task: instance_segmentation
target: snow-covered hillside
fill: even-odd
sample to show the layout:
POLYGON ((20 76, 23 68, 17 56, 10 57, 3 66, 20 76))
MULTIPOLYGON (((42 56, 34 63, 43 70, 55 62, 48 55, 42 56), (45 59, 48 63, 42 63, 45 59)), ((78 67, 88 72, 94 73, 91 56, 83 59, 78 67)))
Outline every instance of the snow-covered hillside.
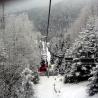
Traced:
POLYGON ((38 84, 36 88, 35 93, 36 98, 97 98, 98 96, 98 95, 92 96, 94 97, 89 97, 87 94, 87 86, 88 82, 84 82, 77 84, 63 84, 63 78, 62 78, 58 76, 54 77, 52 76, 48 78, 49 77, 42 76, 40 79, 40 83, 38 84))

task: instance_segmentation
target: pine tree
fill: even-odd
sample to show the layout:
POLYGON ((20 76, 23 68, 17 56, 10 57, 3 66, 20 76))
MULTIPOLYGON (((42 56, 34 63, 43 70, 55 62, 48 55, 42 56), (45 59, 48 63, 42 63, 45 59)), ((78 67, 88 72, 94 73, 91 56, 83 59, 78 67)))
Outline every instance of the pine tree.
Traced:
POLYGON ((57 73, 57 70, 59 74, 59 70, 62 64, 62 63, 66 49, 65 40, 62 35, 61 37, 60 37, 54 38, 51 40, 49 50, 51 54, 51 63, 56 65, 54 69, 55 73, 57 73))
POLYGON ((69 49, 71 45, 71 38, 69 34, 65 36, 67 37, 65 39, 62 34, 60 37, 54 38, 51 40, 49 49, 51 54, 51 58, 52 64, 55 64, 56 65, 54 69, 55 72, 57 73, 64 74, 66 65, 65 66, 66 61, 64 60, 65 58, 65 54, 68 48, 69 49))
MULTIPOLYGON (((97 65, 98 61, 98 39, 96 41, 97 45, 96 46, 96 50, 95 57, 96 67, 93 68, 92 73, 91 71, 92 76, 89 80, 90 82, 88 86, 88 90, 89 96, 92 96, 98 93, 98 63, 97 65)), ((97 29, 95 33, 97 34, 97 32, 98 34, 97 29)), ((98 36, 96 36, 97 38, 98 38, 98 36)))
POLYGON ((96 49, 96 36, 94 32, 94 27, 90 26, 88 30, 85 30, 85 32, 81 32, 79 35, 79 37, 73 45, 73 51, 74 59, 71 67, 71 71, 65 75, 65 82, 64 80, 65 84, 67 82, 71 82, 69 83, 77 82, 75 83, 86 80, 91 76, 90 72, 91 74, 92 67, 96 66, 95 65, 94 60, 94 56, 96 49))
POLYGON ((98 65, 97 65, 94 70, 93 73, 93 77, 90 78, 90 84, 87 86, 89 86, 89 90, 88 91, 90 96, 92 96, 96 94, 97 92, 98 94, 98 65))

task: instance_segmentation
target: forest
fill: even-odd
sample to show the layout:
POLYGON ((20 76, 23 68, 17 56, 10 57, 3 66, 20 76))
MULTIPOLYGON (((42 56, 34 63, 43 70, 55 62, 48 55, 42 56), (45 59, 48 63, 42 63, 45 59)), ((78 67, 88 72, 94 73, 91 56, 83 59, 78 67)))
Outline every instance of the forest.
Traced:
MULTIPOLYGON (((98 95, 98 0, 72 0, 74 1, 66 0, 62 0, 57 3, 51 5, 51 10, 49 24, 48 33, 48 37, 47 34, 48 10, 49 10, 48 6, 34 8, 17 11, 9 12, 11 11, 6 9, 9 8, 7 4, 8 4, 7 0, 5 2, 1 2, 0 0, 0 98, 45 98, 42 96, 37 96, 36 89, 40 89, 41 82, 44 81, 43 84, 45 87, 45 83, 51 82, 50 84, 60 78, 60 81, 66 89, 66 85, 77 85, 83 83, 87 86, 86 87, 87 97, 80 97, 83 98, 97 98, 96 95, 98 95), (50 77, 50 80, 47 79, 50 77), (46 82, 45 81, 46 78, 46 82)), ((58 92, 56 88, 56 82, 52 86, 56 94, 60 93, 60 89, 58 92)), ((45 88, 41 90, 45 93, 45 88)), ((51 98, 58 98, 58 97, 48 97, 51 98)), ((59 97, 60 98, 66 98, 66 94, 65 97, 59 97)), ((74 96, 71 98, 79 98, 74 96)), ((11 0, 8 2, 12 2, 11 0)))

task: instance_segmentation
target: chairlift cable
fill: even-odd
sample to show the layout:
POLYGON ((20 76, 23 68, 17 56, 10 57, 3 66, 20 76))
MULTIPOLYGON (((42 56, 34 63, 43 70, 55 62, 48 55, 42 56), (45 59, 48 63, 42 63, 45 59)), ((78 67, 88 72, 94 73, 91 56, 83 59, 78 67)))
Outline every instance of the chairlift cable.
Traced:
MULTIPOLYGON (((51 7, 51 1, 53 0, 50 0, 49 4, 49 8, 48 17, 47 29, 46 40, 46 48, 47 46, 48 38, 49 31, 50 19, 51 7)), ((46 49, 46 63, 48 66, 48 71, 47 69, 48 75, 49 78, 49 65, 47 63, 47 48, 46 49)))
POLYGON ((4 34, 5 26, 5 17, 4 13, 5 7, 4 1, 2 0, 2 26, 3 32, 4 34))
POLYGON ((46 44, 48 40, 49 27, 50 23, 50 19, 51 7, 51 0, 50 0, 49 5, 49 7, 48 18, 47 30, 46 39, 46 44))

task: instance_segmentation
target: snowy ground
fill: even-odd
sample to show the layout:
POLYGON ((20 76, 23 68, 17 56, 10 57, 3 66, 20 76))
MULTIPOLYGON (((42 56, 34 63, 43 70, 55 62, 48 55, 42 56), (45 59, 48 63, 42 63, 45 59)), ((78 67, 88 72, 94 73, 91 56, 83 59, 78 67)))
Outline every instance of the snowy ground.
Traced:
POLYGON ((85 82, 77 84, 63 84, 63 78, 59 77, 61 76, 56 77, 50 76, 52 77, 47 78, 49 77, 42 76, 40 79, 40 84, 38 84, 35 90, 36 96, 35 94, 36 98, 98 98, 98 95, 96 95, 92 97, 88 97, 87 93, 86 89, 87 91, 87 82, 85 82))

